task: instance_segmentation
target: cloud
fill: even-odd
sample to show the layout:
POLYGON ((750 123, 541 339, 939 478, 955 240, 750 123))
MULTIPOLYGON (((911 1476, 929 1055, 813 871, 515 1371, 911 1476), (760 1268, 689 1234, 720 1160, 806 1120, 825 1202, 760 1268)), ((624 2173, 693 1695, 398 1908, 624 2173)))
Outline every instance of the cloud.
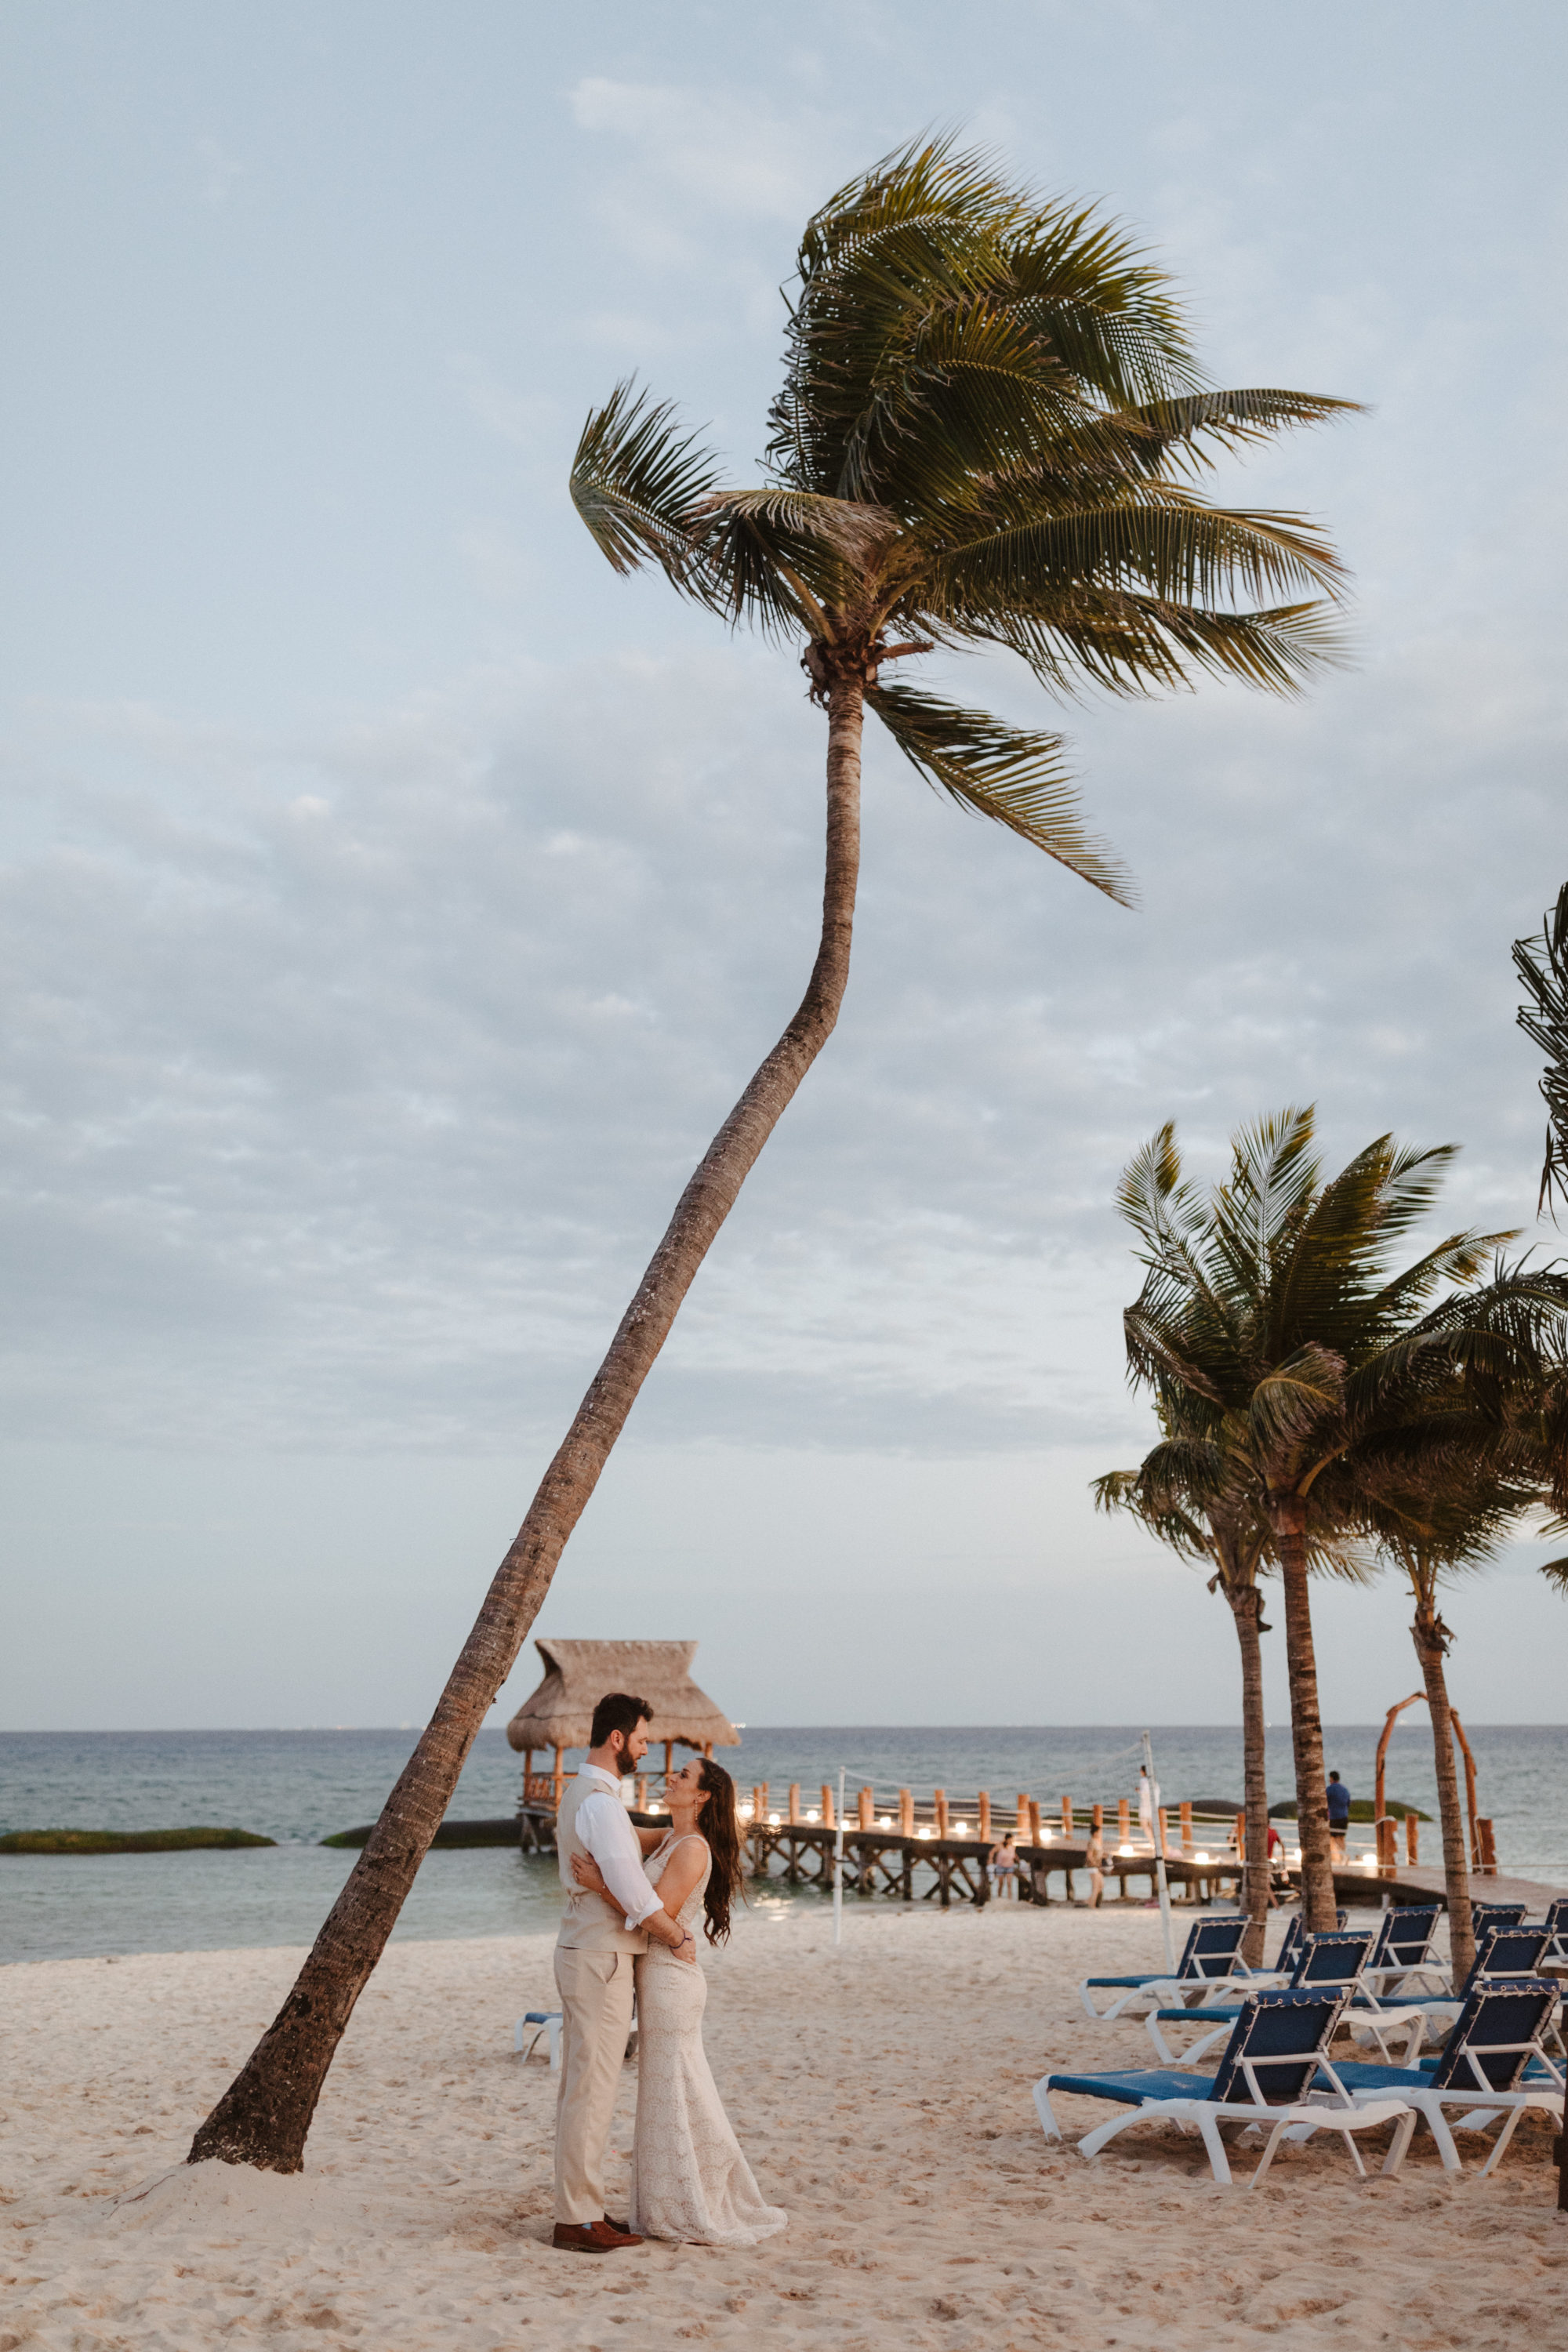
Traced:
MULTIPOLYGON (((8 1022, 0 1076, 8 1148, 0 1215, 13 1280, 2 1370, 13 1432, 149 1442, 500 1450, 559 1434, 697 1157, 797 1000, 816 946, 822 731, 786 661, 720 641, 704 652, 476 674, 447 692, 311 739, 246 737, 132 709, 19 758, 12 851, 0 879, 8 1022)), ((1118 1318, 1134 1273, 1109 1201, 1117 1168, 1160 1119, 1175 1115, 1198 1173, 1216 1173, 1232 1127, 1287 1099, 1320 1099, 1331 1160, 1383 1129, 1468 1145, 1447 1201, 1454 1221, 1528 1222, 1541 1127, 1532 1051, 1515 1030, 1508 948, 1556 888, 1561 730, 1513 686, 1516 650, 1433 643, 1290 709, 1223 693, 1076 721, 1087 800, 1142 879, 1143 909, 1130 916, 924 790, 887 744, 868 734, 865 873, 851 989, 841 1025, 754 1171, 636 1412, 647 1438, 942 1453, 1136 1443, 1145 1413, 1124 1394, 1118 1318)), ((1016 676, 970 668, 963 691, 1026 710, 1016 676)))

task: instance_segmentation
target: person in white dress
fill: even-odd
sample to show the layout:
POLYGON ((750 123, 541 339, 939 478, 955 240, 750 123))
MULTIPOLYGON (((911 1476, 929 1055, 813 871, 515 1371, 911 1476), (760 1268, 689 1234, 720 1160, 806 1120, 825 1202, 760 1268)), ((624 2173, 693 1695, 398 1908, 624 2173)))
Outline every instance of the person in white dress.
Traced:
MULTIPOLYGON (((765 2203, 730 2123, 711 2075, 701 2039, 708 1983, 701 1969, 678 1959, 656 1941, 636 1961, 638 2084, 628 2228, 647 2238, 747 2248, 787 2227, 787 2213, 765 2203)), ((667 1783, 672 1827, 668 1832, 640 1831, 645 1871, 675 1926, 692 1929, 700 1916, 710 1946, 725 1941, 741 1885, 740 1835, 732 1780, 711 1759, 694 1758, 667 1783)), ((604 1884, 592 1856, 578 1854, 571 1866, 579 1885, 598 1892, 604 1884)))

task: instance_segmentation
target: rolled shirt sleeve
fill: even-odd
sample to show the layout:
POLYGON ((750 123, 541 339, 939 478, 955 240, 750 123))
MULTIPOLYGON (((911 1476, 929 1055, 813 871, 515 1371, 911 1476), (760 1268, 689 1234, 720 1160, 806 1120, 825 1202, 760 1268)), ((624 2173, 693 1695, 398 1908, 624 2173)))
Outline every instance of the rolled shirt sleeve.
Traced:
POLYGON ((642 1868, 640 1845, 621 1802, 606 1790, 595 1790, 580 1805, 575 1821, 576 1834, 588 1850, 602 1873, 613 1898, 624 1913, 626 1929, 634 1929, 662 1907, 662 1899, 642 1868))

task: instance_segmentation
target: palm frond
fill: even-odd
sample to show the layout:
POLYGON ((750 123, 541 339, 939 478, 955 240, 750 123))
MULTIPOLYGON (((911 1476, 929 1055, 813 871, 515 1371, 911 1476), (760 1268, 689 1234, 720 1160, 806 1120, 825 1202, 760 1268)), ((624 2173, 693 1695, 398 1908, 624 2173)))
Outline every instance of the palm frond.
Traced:
POLYGON ((1517 1022, 1547 1058, 1538 1087, 1548 1108, 1548 1127, 1538 1202, 1538 1216, 1558 1199, 1568 1201, 1568 887, 1566 883, 1544 918, 1540 936, 1513 942, 1513 963, 1532 1001, 1519 1009, 1517 1022))
POLYGON ((868 687, 866 698, 911 763, 935 785, 976 814, 1004 824, 1122 905, 1130 903, 1130 885, 1122 869, 1082 825, 1076 795, 1061 760, 1061 739, 1011 728, 984 713, 964 709, 903 685, 868 687))
POLYGON ((1252 600, 1304 587, 1338 589, 1342 569, 1330 543, 1298 516, 1214 509, 1175 485, 1147 483, 1116 501, 1003 520, 954 539, 931 571, 932 608, 954 619, 989 620, 1001 611, 1029 611, 1042 585, 1132 590, 1171 603, 1209 609, 1237 592, 1252 600))
POLYGON ((676 587, 710 602, 692 537, 701 506, 718 486, 718 465, 692 436, 677 431, 672 404, 657 402, 624 379, 603 407, 590 414, 580 438, 570 476, 571 494, 577 511, 614 569, 626 575, 653 558, 676 587))
POLYGON ((1144 403, 1122 412, 1119 419, 1141 432, 1152 470, 1163 461, 1206 468, 1215 462, 1205 444, 1213 442, 1228 450, 1268 439, 1282 429, 1317 425, 1342 415, 1366 414, 1363 404, 1276 388, 1254 388, 1233 390, 1208 390, 1144 403))

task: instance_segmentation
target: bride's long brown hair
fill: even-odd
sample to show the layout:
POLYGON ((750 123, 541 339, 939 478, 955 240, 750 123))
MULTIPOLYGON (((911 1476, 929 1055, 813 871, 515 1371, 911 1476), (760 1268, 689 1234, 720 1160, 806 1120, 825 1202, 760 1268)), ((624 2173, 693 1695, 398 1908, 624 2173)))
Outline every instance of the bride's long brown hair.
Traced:
POLYGON ((702 1793, 695 1825, 710 1848, 711 1866, 704 1898, 706 1918, 705 1934, 711 1946, 724 1941, 730 1935, 731 1906, 742 1895, 741 1846, 734 1783, 728 1772, 710 1758, 697 1758, 702 1793))

